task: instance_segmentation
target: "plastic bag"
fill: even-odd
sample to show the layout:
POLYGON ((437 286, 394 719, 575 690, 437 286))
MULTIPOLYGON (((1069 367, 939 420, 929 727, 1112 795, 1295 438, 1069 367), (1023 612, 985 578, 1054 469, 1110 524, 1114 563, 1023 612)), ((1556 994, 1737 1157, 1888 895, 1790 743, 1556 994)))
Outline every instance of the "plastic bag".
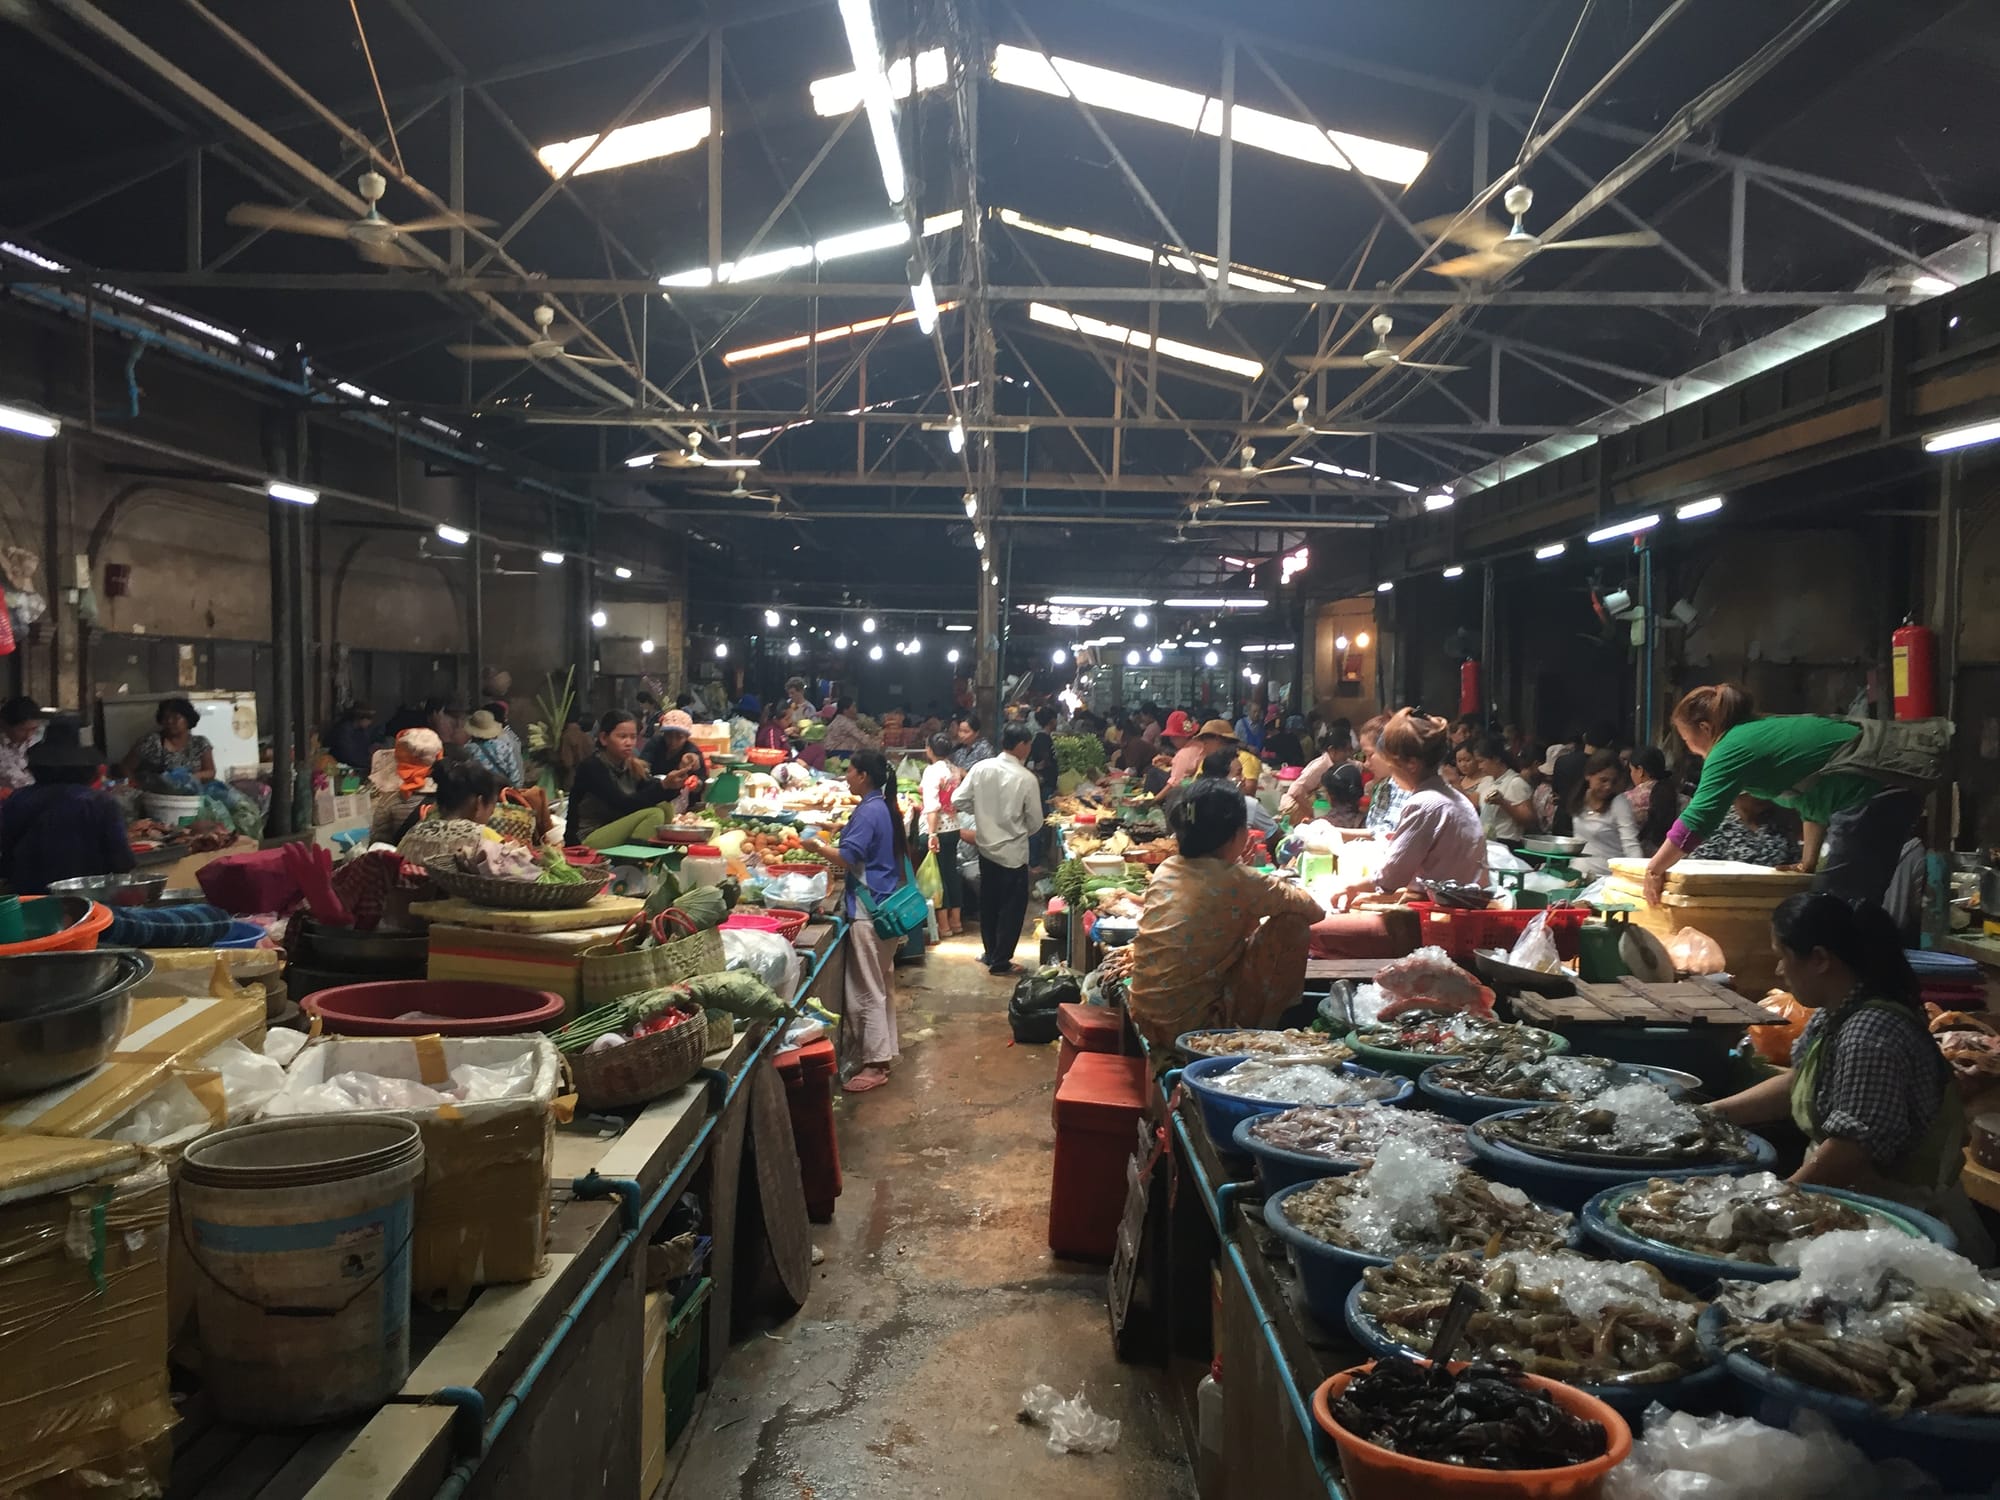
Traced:
POLYGON ((1533 918, 1510 949, 1507 960, 1511 966, 1547 973, 1561 972, 1561 961, 1553 940, 1548 931, 1548 914, 1545 909, 1533 918))
POLYGON ((1677 973, 1699 975, 1722 973, 1727 967, 1722 949, 1711 937, 1692 927, 1684 927, 1674 935, 1668 945, 1669 953, 1677 973))
POLYGON ((1635 1438, 1629 1460, 1612 1470, 1603 1483, 1604 1500, 1814 1500, 1839 1495, 1887 1495, 1911 1489, 1915 1471, 1899 1464, 1875 1466, 1816 1412, 1800 1412, 1789 1432, 1746 1418, 1675 1413, 1656 1403, 1645 1410, 1642 1436, 1635 1438))
POLYGON ((1057 1040, 1059 1008, 1063 1003, 1080 1003, 1082 999, 1082 982, 1072 969, 1060 964, 1045 966, 1019 980, 1009 1001, 1008 1014, 1013 1040, 1023 1044, 1044 1043, 1057 1040))
POLYGON ((721 932, 727 969, 750 972, 780 996, 790 996, 794 988, 798 958, 790 942, 775 932, 725 927, 721 932))
POLYGON ((919 890, 933 906, 942 906, 943 888, 937 857, 934 852, 928 854, 917 868, 916 877, 919 890))
POLYGON ((1107 1452, 1116 1447, 1120 1436, 1121 1422, 1103 1417, 1090 1407, 1080 1391, 1075 1397, 1066 1398, 1049 1385, 1036 1385, 1022 1396, 1021 1418, 1030 1424, 1047 1427, 1049 1433, 1047 1447, 1054 1454, 1076 1453, 1091 1454, 1107 1452))
POLYGON ((815 909, 824 901, 828 886, 827 876, 822 872, 809 876, 787 873, 768 883, 763 893, 766 904, 795 909, 815 909))
POLYGON ((1375 979, 1387 1001, 1380 1009, 1377 1019, 1390 1019, 1406 1010, 1465 1011, 1484 1016, 1493 1014, 1493 993, 1454 961, 1444 948, 1430 945, 1383 966, 1375 979))
POLYGON ((1747 1027, 1747 1035, 1752 1047, 1761 1058, 1780 1067, 1790 1066, 1793 1046, 1803 1033, 1812 1013, 1787 992, 1773 989, 1759 1002, 1765 1009, 1775 1011, 1785 1018, 1782 1023, 1747 1027))

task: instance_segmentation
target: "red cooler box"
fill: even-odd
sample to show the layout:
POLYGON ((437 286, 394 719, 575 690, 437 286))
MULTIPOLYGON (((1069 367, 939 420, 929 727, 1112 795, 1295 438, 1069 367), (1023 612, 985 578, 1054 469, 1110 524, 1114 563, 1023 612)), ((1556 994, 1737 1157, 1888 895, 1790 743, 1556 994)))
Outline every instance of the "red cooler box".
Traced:
POLYGON ((776 1056, 775 1064, 787 1090, 787 1099, 801 1170, 809 1218, 816 1223, 830 1222, 843 1185, 832 1105, 836 1060, 832 1040, 823 1038, 776 1056))
POLYGON ((1066 1003, 1059 1007, 1059 1024, 1058 1085, 1065 1078, 1079 1054, 1093 1052, 1118 1053, 1123 1050, 1123 1024, 1118 1012, 1108 1007, 1078 1003, 1066 1003))
POLYGON ((1051 1250, 1059 1256, 1108 1261, 1113 1255, 1126 1197, 1126 1165, 1136 1146, 1138 1122, 1147 1109, 1148 1071, 1144 1057, 1097 1052, 1080 1053, 1058 1087, 1055 1106, 1056 1136, 1048 1238, 1051 1250))

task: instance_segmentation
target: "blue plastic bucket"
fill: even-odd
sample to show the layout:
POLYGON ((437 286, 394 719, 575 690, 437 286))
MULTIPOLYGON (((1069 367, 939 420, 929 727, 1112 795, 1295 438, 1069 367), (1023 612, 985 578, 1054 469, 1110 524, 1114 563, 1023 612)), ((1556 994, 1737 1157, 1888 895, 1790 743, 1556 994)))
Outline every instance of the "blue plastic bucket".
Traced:
POLYGON ((1468 1127, 1467 1137, 1476 1158, 1476 1169, 1489 1178, 1518 1187, 1536 1199, 1578 1212, 1592 1197, 1605 1188, 1657 1178, 1673 1179, 1709 1175, 1740 1175, 1768 1169, 1777 1156, 1773 1147, 1761 1137, 1746 1133, 1755 1155, 1750 1163, 1712 1164, 1680 1168, 1597 1167, 1549 1160, 1486 1137, 1483 1127, 1492 1121, 1546 1106, 1530 1106, 1500 1112, 1468 1127))
MULTIPOLYGON (((1467 1125, 1495 1114, 1524 1107, 1523 1100, 1470 1094, 1440 1085, 1433 1077, 1438 1068, 1451 1064, 1439 1063, 1425 1070, 1417 1079, 1417 1091, 1424 1106, 1467 1125)), ((1687 1089, 1670 1070, 1657 1070, 1632 1064, 1615 1064, 1614 1076, 1618 1084, 1640 1081, 1656 1083, 1676 1098, 1684 1097, 1687 1089)))
MULTIPOLYGON (((1707 1293, 1720 1279, 1769 1282, 1796 1278, 1796 1269, 1697 1253, 1639 1235, 1614 1218, 1615 1211, 1624 1201, 1645 1189, 1645 1181, 1625 1183, 1599 1191, 1586 1202, 1578 1216, 1587 1237, 1614 1258, 1646 1260, 1692 1291, 1707 1293)), ((1800 1185, 1801 1190, 1839 1199, 1886 1220, 1888 1225, 1915 1238, 1927 1238, 1956 1251, 1956 1235, 1940 1220, 1892 1201, 1828 1187, 1800 1185)))
MULTIPOLYGON (((1261 1114, 1274 1113, 1297 1107, 1294 1103, 1266 1101, 1243 1098, 1223 1092, 1213 1087, 1207 1080, 1233 1069, 1246 1059, 1239 1056, 1206 1058, 1190 1064, 1181 1072, 1181 1081, 1196 1098, 1211 1141, 1220 1151, 1234 1150, 1231 1144, 1236 1127, 1241 1121, 1261 1114)), ((1403 1080, 1397 1092, 1379 1102, 1390 1105, 1402 1105, 1413 1095, 1415 1085, 1403 1080)), ((1350 1077, 1374 1078, 1382 1075, 1353 1063, 1340 1065, 1340 1071, 1350 1077)))
MULTIPOLYGON (((1714 1411, 1730 1384, 1725 1368, 1710 1355, 1706 1367, 1676 1379, 1651 1383, 1595 1384, 1576 1381, 1566 1382, 1602 1401, 1635 1423, 1649 1405, 1657 1401, 1672 1409, 1704 1414, 1714 1411)), ((1402 1343, 1372 1315, 1358 1305, 1364 1286, 1358 1278, 1345 1300, 1344 1321, 1352 1337, 1376 1358, 1401 1354, 1427 1358, 1429 1349, 1402 1343)))

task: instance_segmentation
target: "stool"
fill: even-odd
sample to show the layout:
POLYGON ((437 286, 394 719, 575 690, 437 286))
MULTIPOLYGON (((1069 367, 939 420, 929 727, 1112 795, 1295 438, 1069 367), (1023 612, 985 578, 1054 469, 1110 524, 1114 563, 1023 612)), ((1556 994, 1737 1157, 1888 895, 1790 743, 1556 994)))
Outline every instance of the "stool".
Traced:
POLYGON ((843 1186, 832 1104, 832 1084, 836 1069, 835 1050, 831 1039, 819 1038, 793 1050, 778 1053, 773 1061, 786 1088, 787 1103, 800 1164, 808 1217, 814 1223, 829 1223, 843 1186))
POLYGON ((1057 1088, 1055 1107, 1056 1132, 1048 1242, 1057 1256, 1108 1261, 1113 1255, 1126 1198, 1126 1168, 1138 1142, 1137 1128, 1147 1109, 1148 1067, 1144 1057, 1092 1051, 1079 1054, 1057 1088))
POLYGON ((1058 1027, 1060 1040, 1057 1078, 1058 1086, 1067 1075, 1078 1056, 1088 1052, 1119 1053, 1123 1051, 1123 1022, 1119 1013, 1110 1007, 1080 1003, 1066 1003, 1059 1006, 1058 1027))

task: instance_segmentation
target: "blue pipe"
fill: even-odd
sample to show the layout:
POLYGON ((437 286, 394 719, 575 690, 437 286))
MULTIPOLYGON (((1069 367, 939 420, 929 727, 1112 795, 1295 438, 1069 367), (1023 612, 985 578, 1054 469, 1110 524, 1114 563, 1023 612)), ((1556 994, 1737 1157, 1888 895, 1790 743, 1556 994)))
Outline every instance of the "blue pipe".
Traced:
POLYGON ((1299 1389, 1277 1338, 1274 1321, 1257 1294, 1238 1243, 1232 1238, 1225 1240, 1225 1247, 1249 1303, 1254 1310, 1270 1356, 1302 1434, 1315 1469, 1331 1500, 1345 1500, 1345 1491, 1339 1475, 1324 1454, 1320 1431, 1299 1389))
MULTIPOLYGON (((433 1500, 458 1500, 591 1302, 643 1234, 645 1225, 678 1193, 677 1180, 706 1145, 716 1123, 784 1028, 780 1023, 761 1039, 740 1073, 727 1081, 723 1095, 692 1141, 663 1176, 660 1187, 640 1205, 645 1189, 636 1179, 604 1177, 594 1171, 572 1182, 573 1193, 584 1200, 618 1195, 624 1228, 601 1264, 565 1310, 520 1377, 512 1383, 492 1415, 473 1438, 435 1492, 433 1500)), ((847 923, 835 917, 836 934, 803 981, 785 1020, 795 1016, 828 960, 844 939, 847 923)), ((461 1425, 471 1404, 458 1394, 467 1388, 445 1386, 427 1398, 430 1402, 455 1405, 454 1428, 466 1437, 461 1425)), ((703 1069, 711 1079, 725 1076, 715 1070, 703 1069)))

